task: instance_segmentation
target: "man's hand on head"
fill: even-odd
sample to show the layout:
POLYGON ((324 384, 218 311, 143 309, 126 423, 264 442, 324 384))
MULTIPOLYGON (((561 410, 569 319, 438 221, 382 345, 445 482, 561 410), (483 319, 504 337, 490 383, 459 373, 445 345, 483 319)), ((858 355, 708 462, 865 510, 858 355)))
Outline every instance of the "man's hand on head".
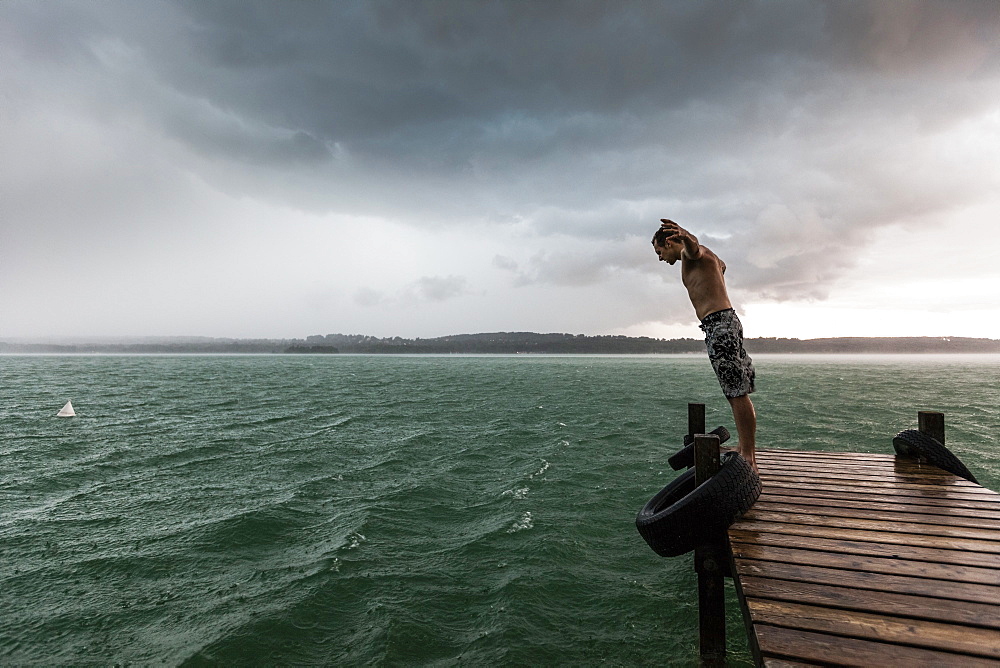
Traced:
POLYGON ((676 223, 668 219, 661 219, 661 229, 666 232, 668 237, 688 235, 687 231, 682 228, 676 223))
POLYGON ((696 258, 701 255, 701 251, 699 243, 696 237, 673 221, 668 219, 661 219, 661 228, 665 233, 667 239, 683 243, 686 255, 690 258, 696 258))

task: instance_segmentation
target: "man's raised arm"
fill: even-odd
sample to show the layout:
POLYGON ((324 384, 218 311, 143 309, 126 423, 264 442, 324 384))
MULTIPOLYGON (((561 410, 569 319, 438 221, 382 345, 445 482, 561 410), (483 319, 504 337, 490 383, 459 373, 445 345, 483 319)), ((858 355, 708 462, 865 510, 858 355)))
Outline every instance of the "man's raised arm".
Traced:
POLYGON ((692 234, 671 220, 665 219, 661 219, 661 229, 666 231, 668 238, 673 237, 682 243, 684 247, 684 252, 689 259, 697 259, 701 257, 702 253, 702 249, 697 238, 692 234))

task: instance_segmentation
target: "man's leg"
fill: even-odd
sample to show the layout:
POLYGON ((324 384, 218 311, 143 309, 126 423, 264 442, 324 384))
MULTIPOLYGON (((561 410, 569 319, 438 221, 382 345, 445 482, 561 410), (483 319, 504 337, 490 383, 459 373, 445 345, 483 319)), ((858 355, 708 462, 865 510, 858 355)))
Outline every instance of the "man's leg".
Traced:
POLYGON ((756 422, 755 410, 749 394, 729 399, 738 433, 738 451, 756 472, 757 468, 755 460, 755 444, 756 422))

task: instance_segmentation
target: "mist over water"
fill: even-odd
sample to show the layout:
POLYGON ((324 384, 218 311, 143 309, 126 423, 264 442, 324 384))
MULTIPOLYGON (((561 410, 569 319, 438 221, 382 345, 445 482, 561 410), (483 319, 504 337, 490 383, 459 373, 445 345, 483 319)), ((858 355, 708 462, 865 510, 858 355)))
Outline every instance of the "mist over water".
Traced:
MULTIPOLYGON (((682 444, 688 402, 706 402, 708 425, 735 427, 707 360, 701 357, 64 356, 0 356, 0 553, 0 664, 180 664, 693 665, 698 661, 694 577, 690 558, 662 559, 649 550, 633 528, 637 509, 675 475, 665 461, 682 444), (77 410, 77 418, 54 417, 68 398, 77 410)), ((895 432, 916 426, 916 410, 940 410, 946 415, 948 445, 987 488, 1000 489, 1000 356, 757 356, 759 447, 889 453, 895 432)), ((736 663, 750 664, 735 599, 729 591, 730 642, 736 663)))

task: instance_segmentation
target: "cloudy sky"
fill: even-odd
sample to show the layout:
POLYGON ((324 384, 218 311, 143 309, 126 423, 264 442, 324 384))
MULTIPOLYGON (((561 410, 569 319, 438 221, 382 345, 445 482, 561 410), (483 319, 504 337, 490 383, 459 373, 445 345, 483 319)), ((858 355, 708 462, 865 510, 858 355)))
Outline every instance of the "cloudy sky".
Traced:
POLYGON ((1000 336, 1000 2, 977 2, 782 2, 449 2, 55 1, 3 0, 0 17, 0 337, 190 335, 280 338, 339 332, 415 338, 493 330, 698 337, 697 324, 675 267, 657 262, 648 242, 662 216, 679 221, 727 261, 729 289, 749 336, 1000 336))

